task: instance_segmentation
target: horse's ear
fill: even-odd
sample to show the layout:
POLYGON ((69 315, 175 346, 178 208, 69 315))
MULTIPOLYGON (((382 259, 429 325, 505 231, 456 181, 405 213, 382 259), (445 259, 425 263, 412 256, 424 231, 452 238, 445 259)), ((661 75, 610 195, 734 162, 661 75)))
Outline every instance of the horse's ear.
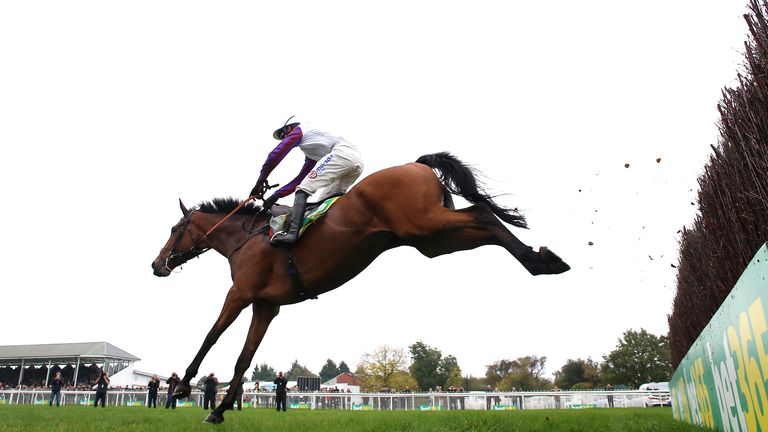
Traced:
POLYGON ((179 197, 179 201, 180 207, 184 217, 186 217, 187 216, 189 212, 185 205, 183 203, 179 197))

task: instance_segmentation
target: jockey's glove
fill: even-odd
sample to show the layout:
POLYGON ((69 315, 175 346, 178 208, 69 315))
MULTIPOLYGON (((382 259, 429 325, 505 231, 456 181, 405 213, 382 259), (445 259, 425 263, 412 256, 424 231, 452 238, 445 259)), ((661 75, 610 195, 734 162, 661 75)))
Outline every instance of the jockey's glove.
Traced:
POLYGON ((278 198, 274 195, 273 195, 263 201, 262 208, 265 210, 269 210, 276 202, 278 198))
POLYGON ((263 196, 263 191, 262 193, 263 185, 261 184, 256 184, 258 185, 254 186, 249 195, 249 197, 251 197, 262 198, 263 196))

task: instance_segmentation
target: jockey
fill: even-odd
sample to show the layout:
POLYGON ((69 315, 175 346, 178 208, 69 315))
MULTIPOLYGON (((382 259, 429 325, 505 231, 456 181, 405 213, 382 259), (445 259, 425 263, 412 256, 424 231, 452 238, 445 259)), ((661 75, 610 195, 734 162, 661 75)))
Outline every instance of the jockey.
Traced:
POLYGON ((263 166, 258 180, 249 196, 262 200, 267 189, 267 177, 292 149, 298 146, 305 155, 304 164, 299 173, 292 181, 278 190, 263 202, 263 209, 269 209, 280 198, 288 195, 295 191, 294 205, 288 230, 276 233, 271 240, 271 245, 278 247, 289 247, 296 242, 304 214, 308 197, 323 188, 322 198, 345 193, 361 174, 363 169, 363 163, 357 147, 340 137, 318 129, 297 120, 292 115, 280 129, 274 130, 273 137, 281 141, 269 155, 263 166))

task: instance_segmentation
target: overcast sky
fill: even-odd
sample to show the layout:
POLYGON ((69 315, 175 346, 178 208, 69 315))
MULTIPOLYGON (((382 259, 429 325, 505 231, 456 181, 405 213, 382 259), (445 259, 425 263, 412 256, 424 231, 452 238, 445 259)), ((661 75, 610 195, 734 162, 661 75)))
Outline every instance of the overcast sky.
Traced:
MULTIPOLYGON (((465 375, 483 376, 488 363, 529 355, 546 356, 548 377, 570 358, 603 358, 628 328, 666 335, 675 285, 679 232, 696 217, 697 178, 718 138, 716 105, 742 65, 746 1, 562 1, 215 2, 155 1, 29 1, 0 3, 0 167, 2 235, 2 328, 0 345, 107 341, 143 359, 138 369, 163 374, 186 369, 216 317, 231 283, 227 261, 213 250, 167 278, 154 277, 150 265, 180 216, 178 197, 189 206, 218 196, 246 198, 274 141, 270 133, 292 114, 355 141, 365 155, 365 176, 383 168, 413 161, 422 154, 447 150, 482 171, 502 204, 520 209, 528 218, 530 230, 510 229, 531 246, 547 245, 573 267, 564 275, 531 277, 503 248, 487 247, 429 260, 410 248, 387 251, 356 279, 316 300, 282 308, 253 360, 286 371, 294 359, 318 373, 328 357, 355 367, 363 354, 385 344, 405 349, 418 340, 456 357, 465 375)), ((251 310, 246 310, 208 355, 199 372, 229 379, 245 338, 251 310)), ((298 172, 302 158, 297 149, 269 179, 284 184, 298 172)))

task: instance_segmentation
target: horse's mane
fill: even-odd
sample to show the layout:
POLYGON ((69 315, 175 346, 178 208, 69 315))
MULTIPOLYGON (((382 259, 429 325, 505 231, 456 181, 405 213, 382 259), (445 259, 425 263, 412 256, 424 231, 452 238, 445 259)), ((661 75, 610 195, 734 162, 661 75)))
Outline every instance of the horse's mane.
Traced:
MULTIPOLYGON (((206 213, 228 213, 234 210, 242 201, 229 196, 225 198, 214 198, 210 201, 206 201, 199 204, 198 203, 197 210, 206 213)), ((255 215, 261 211, 261 206, 257 205, 254 201, 251 201, 238 210, 236 214, 247 215, 255 215)))

